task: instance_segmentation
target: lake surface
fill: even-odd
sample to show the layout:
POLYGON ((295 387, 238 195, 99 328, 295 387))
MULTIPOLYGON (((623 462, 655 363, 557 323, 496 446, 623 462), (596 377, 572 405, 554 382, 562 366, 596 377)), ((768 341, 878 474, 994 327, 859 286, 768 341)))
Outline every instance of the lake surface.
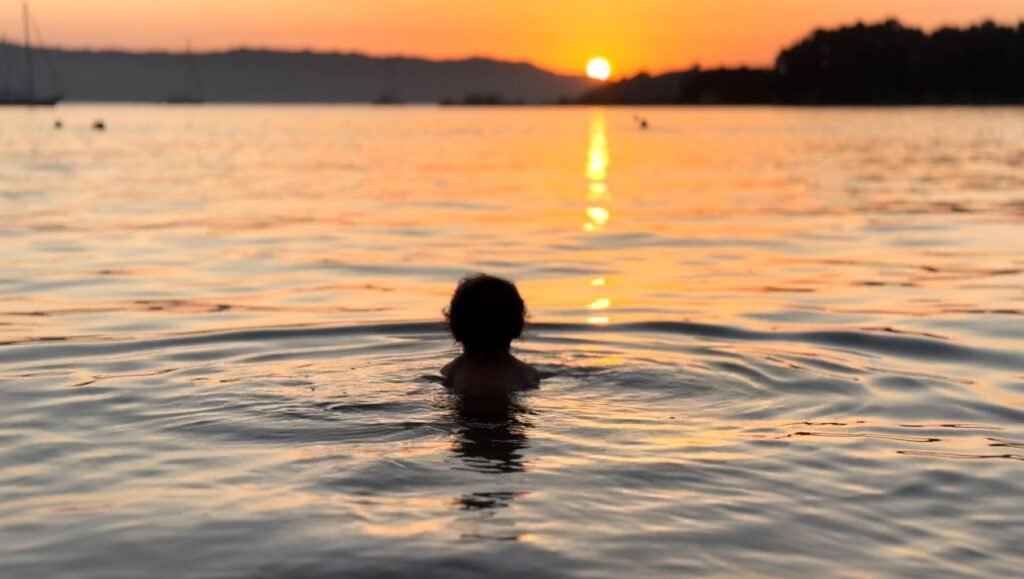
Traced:
POLYGON ((0 575, 6 577, 435 577, 914 576, 1012 576, 1024 566, 1024 109, 539 108, 82 106, 0 112, 0 575), (532 324, 517 353, 550 376, 503 421, 461 417, 439 383, 438 369, 457 352, 437 323, 458 278, 479 270, 515 279, 529 305, 532 324), (93 119, 105 119, 107 132, 89 130, 93 119), (650 130, 637 128, 633 115, 649 118, 650 130))

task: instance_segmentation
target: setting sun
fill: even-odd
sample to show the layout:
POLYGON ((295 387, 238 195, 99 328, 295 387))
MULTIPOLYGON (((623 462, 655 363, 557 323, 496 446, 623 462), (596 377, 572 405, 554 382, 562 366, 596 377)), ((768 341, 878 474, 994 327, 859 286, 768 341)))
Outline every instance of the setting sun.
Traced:
POLYGON ((591 78, 604 81, 610 77, 612 68, 610 63, 607 59, 600 57, 590 59, 587 65, 587 76, 591 78))

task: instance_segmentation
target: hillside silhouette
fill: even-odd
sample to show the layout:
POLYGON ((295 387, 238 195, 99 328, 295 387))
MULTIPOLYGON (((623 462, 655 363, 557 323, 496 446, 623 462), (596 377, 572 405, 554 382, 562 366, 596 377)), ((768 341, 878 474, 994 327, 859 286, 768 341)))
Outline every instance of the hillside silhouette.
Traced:
POLYGON ((1024 104, 1024 22, 1015 27, 1000 26, 990 22, 964 29, 944 28, 929 34, 891 20, 874 25, 859 24, 832 30, 818 30, 780 53, 773 69, 699 69, 656 76, 643 74, 597 88, 584 95, 578 102, 596 104, 784 104, 807 105, 994 104, 1024 104))
MULTIPOLYGON (((36 62, 45 62, 48 74, 36 77, 38 90, 61 93, 70 101, 164 101, 185 91, 185 71, 194 69, 201 81, 204 99, 213 102, 376 102, 384 104, 426 102, 477 105, 553 103, 618 104, 782 104, 803 105, 1024 104, 1024 22, 1013 28, 988 22, 967 28, 944 28, 929 34, 893 20, 871 25, 859 24, 828 30, 817 30, 779 53, 774 68, 746 68, 694 69, 653 76, 644 73, 617 82, 599 83, 580 76, 558 75, 530 64, 478 58, 444 61, 399 57, 372 57, 356 53, 289 52, 246 49, 200 54, 37 49, 36 62)), ((0 42, 0 71, 17 71, 24 59, 21 47, 0 42)))
MULTIPOLYGON (((420 102, 461 101, 469 95, 499 95, 502 101, 531 103, 546 103, 577 97, 596 83, 581 76, 558 75, 525 63, 500 61, 480 58, 444 61, 398 57, 380 58, 357 54, 244 50, 210 53, 138 53, 111 51, 96 52, 53 49, 36 49, 36 59, 55 71, 60 87, 51 87, 53 75, 39 75, 40 90, 59 89, 70 101, 143 101, 161 102, 184 91, 185 71, 193 66, 201 79, 205 100, 216 102, 420 102)), ((0 71, 19 67, 23 59, 21 47, 0 43, 0 71)))

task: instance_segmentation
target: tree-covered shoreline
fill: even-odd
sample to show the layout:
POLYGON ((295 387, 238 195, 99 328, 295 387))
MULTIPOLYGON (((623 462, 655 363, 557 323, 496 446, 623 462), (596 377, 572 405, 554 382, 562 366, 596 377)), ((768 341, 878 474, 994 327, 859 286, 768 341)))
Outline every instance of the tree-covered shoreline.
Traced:
POLYGON ((774 68, 695 69, 655 76, 642 74, 597 88, 584 95, 578 102, 590 104, 753 104, 846 105, 1024 104, 1024 22, 1013 28, 988 22, 967 28, 946 28, 927 33, 892 20, 872 25, 862 24, 815 32, 778 54, 774 68))

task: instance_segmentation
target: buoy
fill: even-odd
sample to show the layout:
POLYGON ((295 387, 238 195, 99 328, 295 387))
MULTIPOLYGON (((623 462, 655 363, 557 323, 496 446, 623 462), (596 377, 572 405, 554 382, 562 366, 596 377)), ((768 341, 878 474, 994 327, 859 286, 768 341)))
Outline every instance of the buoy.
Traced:
POLYGON ((105 122, 101 120, 97 120, 93 122, 92 128, 97 131, 103 131, 106 129, 105 122))

